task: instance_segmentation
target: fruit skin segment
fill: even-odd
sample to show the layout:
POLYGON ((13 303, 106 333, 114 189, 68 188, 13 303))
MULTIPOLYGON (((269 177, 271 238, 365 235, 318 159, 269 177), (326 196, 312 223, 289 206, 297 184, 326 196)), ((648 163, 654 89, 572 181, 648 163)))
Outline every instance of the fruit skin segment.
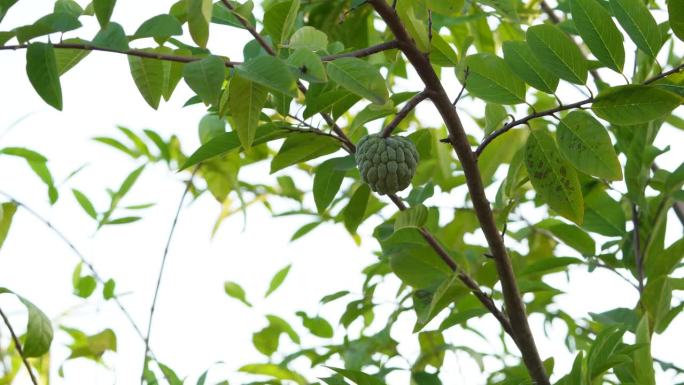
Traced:
POLYGON ((364 137, 358 142, 355 158, 362 180, 374 191, 382 195, 395 193, 404 189, 410 185, 419 160, 419 156, 414 143, 405 137, 395 136, 385 138, 376 133, 364 137))

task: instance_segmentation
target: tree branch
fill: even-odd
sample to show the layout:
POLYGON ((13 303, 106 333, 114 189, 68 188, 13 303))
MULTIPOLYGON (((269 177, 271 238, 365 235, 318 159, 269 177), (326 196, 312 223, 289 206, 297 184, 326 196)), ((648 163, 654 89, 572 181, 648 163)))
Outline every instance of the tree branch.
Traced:
POLYGON ((144 340, 145 344, 145 348, 143 370, 141 376, 141 385, 144 383, 144 376, 148 361, 147 357, 150 350, 149 343, 152 329, 154 313, 165 266, 171 243, 185 199, 192 185, 194 177, 199 169, 199 166, 196 166, 187 182, 179 203, 168 235, 163 254, 158 275, 153 298, 150 309, 147 330, 144 340))
POLYGON ((547 4, 545 0, 542 0, 540 5, 542 9, 552 23, 556 24, 560 23, 560 20, 551 7, 547 4))
MULTIPOLYGON (((70 240, 49 221, 43 217, 30 207, 14 198, 14 197, 4 192, 0 191, 0 195, 3 195, 22 208, 47 227, 68 246, 84 265, 89 269, 93 276, 100 284, 104 284, 105 281, 95 268, 75 246, 70 240)), ((140 329, 129 312, 123 305, 116 295, 112 299, 127 319, 135 331, 143 341, 145 338, 140 329)), ((153 352, 150 353, 154 356, 153 352)))
POLYGON ((423 81, 427 89, 432 91, 431 98, 442 117, 448 129, 450 141, 461 163, 475 211, 495 262, 498 274, 501 282, 504 299, 515 341, 522 354, 523 360, 533 381, 538 385, 550 385, 541 359, 538 353, 528 322, 524 304, 520 295, 512 265, 502 238, 496 226, 490 205, 485 194, 476 158, 470 147, 461 121, 430 62, 416 46, 413 40, 404 28, 397 14, 385 0, 368 0, 386 23, 400 44, 400 48, 423 81))
POLYGON ((397 113, 392 121, 383 129, 382 133, 382 137, 386 138, 390 136, 393 131, 410 112, 421 102, 429 97, 429 93, 426 89, 417 94, 406 103, 401 110, 397 113))
MULTIPOLYGON (((110 48, 101 47, 86 43, 55 43, 51 45, 57 49, 76 49, 88 51, 97 51, 124 54, 124 55, 175 62, 188 63, 201 60, 202 58, 187 56, 182 56, 158 53, 135 49, 125 50, 118 50, 110 48)), ((0 46, 0 50, 16 50, 28 48, 29 44, 20 44, 18 45, 14 45, 0 46)), ((224 61, 225 67, 234 67, 241 64, 240 62, 224 61)))
POLYGON ((27 370, 32 381, 33 385, 38 385, 38 382, 34 374, 26 356, 25 355, 20 341, 12 327, 6 314, 0 308, 0 316, 3 320, 9 330, 10 333, 13 340, 18 353, 20 356, 27 370))
POLYGON ((369 47, 353 51, 331 55, 328 55, 321 57, 321 61, 332 61, 340 58, 351 57, 362 58, 377 53, 398 48, 398 43, 395 39, 391 41, 379 44, 369 47))
POLYGON ((255 27, 251 25, 251 23, 236 11, 234 6, 227 0, 221 0, 223 4, 227 7, 243 26, 270 55, 276 56, 276 52, 274 50, 262 36, 256 31, 255 27))

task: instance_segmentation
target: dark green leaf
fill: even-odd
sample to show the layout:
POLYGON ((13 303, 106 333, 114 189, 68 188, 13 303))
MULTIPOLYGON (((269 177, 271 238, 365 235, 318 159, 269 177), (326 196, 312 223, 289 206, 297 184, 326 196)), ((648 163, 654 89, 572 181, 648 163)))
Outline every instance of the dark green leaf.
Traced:
POLYGON ((48 104, 58 110, 62 110, 62 92, 56 62, 56 58, 52 44, 38 43, 33 43, 28 46, 26 57, 26 71, 29 79, 33 87, 42 99, 48 104))
POLYGON ((618 21, 639 49, 651 57, 655 57, 660 49, 662 42, 662 38, 656 22, 647 7, 645 3, 640 0, 610 0, 610 6, 614 14, 618 21))
POLYGON ((355 165, 353 156, 329 159, 320 164, 316 169, 313 184, 313 193, 316 206, 319 213, 323 213, 334 199, 341 185, 345 175, 348 170, 352 169, 355 165))
POLYGON ((467 57, 464 60, 463 66, 468 69, 468 76, 466 81, 466 89, 474 96, 482 99, 488 102, 503 104, 517 104, 525 101, 525 84, 510 68, 500 57, 490 53, 478 53, 467 57))
POLYGON ((610 68, 621 73, 624 65, 625 55, 623 44, 623 36, 614 23, 610 14, 607 9, 596 0, 571 0, 571 5, 573 21, 580 35, 597 59, 610 68))
POLYGON ((26 42, 34 38, 58 32, 67 32, 78 28, 82 26, 76 17, 71 14, 63 12, 52 13, 41 18, 32 25, 23 26, 15 29, 17 40, 22 43, 26 42))
POLYGON ((93 3, 94 11, 98 21, 101 27, 105 27, 109 22, 113 12, 117 0, 94 0, 93 3))
POLYGON ((125 34, 123 27, 117 23, 111 22, 101 29, 96 35, 93 40, 93 45, 100 47, 112 49, 119 51, 125 51, 129 49, 128 40, 125 34))
MULTIPOLYGON (((59 49, 54 51, 55 53, 56 63, 57 69, 59 76, 61 76, 76 65, 90 53, 90 51, 78 49, 59 49)), ((64 43, 82 43, 81 39, 69 39, 64 41, 64 43)))
POLYGON ((267 8, 265 10, 263 21, 265 31, 273 40, 277 44, 282 44, 286 42, 291 33, 295 23, 300 4, 300 0, 283 0, 285 1, 274 2, 267 8))
POLYGON ((674 33, 680 40, 684 41, 684 7, 682 7, 681 0, 668 0, 667 2, 669 18, 669 23, 671 28, 674 33))
POLYGON ((421 204, 418 204, 407 209, 399 212, 397 214, 394 225, 395 231, 397 231, 403 228, 419 228, 423 226, 427 220, 428 216, 428 208, 421 204))
POLYGON ((350 199, 349 202, 342 212, 345 227, 351 234, 355 234, 358 227, 363 221, 370 196, 370 189, 367 184, 361 184, 356 190, 350 199))
POLYGON ((502 46, 505 61, 511 68, 514 72, 532 86, 546 93, 554 93, 558 85, 559 79, 555 74, 544 67, 534 55, 531 49, 526 42, 509 40, 504 42, 502 46))
POLYGON ((161 14, 151 18, 142 23, 133 36, 136 38, 147 38, 147 37, 164 39, 173 36, 182 35, 183 32, 181 23, 174 17, 168 14, 161 14))
POLYGON ((555 25, 545 24, 529 27, 526 33, 526 39, 533 53, 542 65, 562 79, 573 83, 582 85, 586 83, 588 72, 588 64, 581 51, 574 41, 555 25))
POLYGON ((584 221, 582 225, 587 230, 607 236, 622 236, 625 232, 625 225, 626 219, 622 206, 603 190, 599 188, 593 190, 584 196, 585 206, 585 212, 584 221))
POLYGON ((656 87, 640 85, 627 85, 623 86, 612 87, 600 93, 595 100, 592 106, 592 110, 601 118, 606 120, 613 124, 629 126, 648 122, 652 120, 664 117, 682 103, 683 98, 677 95, 656 87))
POLYGON ((271 162, 271 168, 270 172, 273 173, 289 166, 335 152, 340 148, 339 142, 332 138, 311 133, 296 133, 287 137, 280 149, 271 162))

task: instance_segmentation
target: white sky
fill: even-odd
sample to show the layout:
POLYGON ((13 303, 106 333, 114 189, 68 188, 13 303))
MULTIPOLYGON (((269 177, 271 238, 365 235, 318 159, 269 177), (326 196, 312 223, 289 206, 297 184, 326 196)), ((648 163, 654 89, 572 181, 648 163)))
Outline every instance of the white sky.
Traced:
MULTIPOLYGON (((198 146, 196 124, 205 113, 201 107, 180 108, 191 93, 182 81, 172 100, 155 111, 147 106, 134 86, 125 56, 95 52, 62 78, 64 112, 53 111, 35 93, 25 75, 24 51, 0 53, 0 147, 23 146, 39 151, 50 159, 49 165, 57 182, 85 163, 89 166, 63 187, 58 205, 50 208, 44 186, 20 159, 0 157, 0 189, 33 207, 65 233, 105 278, 115 278, 124 303, 141 327, 145 326, 163 247, 183 186, 179 175, 158 166, 147 169, 124 203, 136 204, 154 201, 158 205, 143 212, 144 220, 131 225, 106 227, 94 235, 94 223, 83 213, 71 195, 70 188, 82 189, 100 210, 109 202, 104 188, 115 188, 137 164, 122 154, 90 140, 95 136, 118 136, 115 126, 121 124, 138 132, 147 127, 158 131, 162 136, 179 135, 187 154, 198 146), (9 132, 2 131, 28 113, 28 117, 9 132)), ((254 205, 249 212, 247 231, 241 233, 242 221, 239 215, 225 222, 213 241, 209 239, 213 222, 221 207, 208 194, 183 210, 169 257, 156 314, 151 346, 158 358, 192 381, 214 362, 223 361, 227 364, 213 368, 211 379, 238 382, 246 378, 235 371, 245 363, 266 361, 251 345, 251 334, 266 325, 264 314, 278 314, 303 331, 294 312, 302 309, 312 315, 318 312, 334 321, 338 318, 342 307, 335 303, 322 308, 317 303, 323 295, 346 289, 357 293, 362 281, 361 268, 374 260, 375 242, 369 236, 376 222, 361 226, 366 241, 358 248, 340 225, 324 224, 299 241, 288 243, 293 232, 310 218, 289 217, 274 219, 262 208, 254 205), (239 281, 256 307, 250 310, 223 293, 223 281, 239 281), (272 275, 290 262, 294 265, 282 288, 266 300, 261 300, 272 275)), ((105 355, 106 368, 82 359, 65 362, 63 379, 57 376, 58 365, 68 356, 69 337, 58 331, 52 347, 53 384, 131 384, 139 381, 144 346, 113 303, 100 300, 99 290, 87 302, 72 295, 71 274, 78 259, 50 230, 20 209, 1 252, 0 286, 11 288, 34 302, 59 324, 77 327, 91 334, 111 327, 118 335, 118 353, 105 355)), ((572 291, 557 298, 570 313, 578 317, 620 306, 630 307, 637 301, 632 288, 609 273, 576 271, 572 291)), ((131 34, 145 19, 166 11, 171 3, 119 0, 113 18, 131 34)), ((561 329, 543 334, 540 319, 532 316, 532 326, 543 357, 555 356, 559 375, 568 371, 571 357, 564 352, 561 329)), ((442 379, 447 383, 484 383, 477 367, 464 353, 448 353, 442 379)), ((684 319, 677 319, 666 335, 654 337, 654 355, 684 367, 684 357, 672 341, 684 341, 684 319)), ((247 34, 240 30, 214 26, 209 46, 239 61, 247 34)), ((2 30, 26 24, 51 11, 52 0, 18 3, 4 19, 2 30)), ((658 160, 664 168, 681 163, 683 133, 669 128, 659 140, 659 146, 671 145, 674 149, 658 160)), ((393 334, 404 354, 415 355, 419 349, 409 332, 414 320, 407 314, 393 334)), ((9 296, 1 296, 0 306, 10 309, 13 322, 19 330, 26 323, 19 304, 9 296)), ((446 333, 447 341, 492 348, 455 327, 446 333)), ((274 181, 265 167, 255 167, 242 174, 251 180, 274 181)), ((489 317, 477 324, 485 334, 498 333, 499 328, 489 317)), ((418 108, 428 124, 436 114, 426 102, 418 108)), ((301 332, 305 346, 326 342, 301 332)), ((87 18, 86 31, 81 37, 93 36, 97 26, 87 18)), ((671 373, 659 374, 660 383, 674 383, 671 373)), ((378 295, 391 302, 393 284, 378 295)), ((446 76, 449 91, 459 91, 451 76, 446 76)), ((559 288, 567 288, 563 276, 552 279, 559 288)), ((443 205, 454 204, 443 196, 431 202, 443 205)), ((673 226, 668 233, 672 240, 682 232, 673 226)), ((315 376, 329 376, 327 369, 315 369, 315 376)), ((405 380, 406 373, 396 373, 390 379, 405 380)), ((29 384, 25 372, 15 383, 29 384)), ((419 89, 419 84, 408 82, 406 88, 419 89)), ((458 190, 457 202, 462 202, 463 188, 458 190)))

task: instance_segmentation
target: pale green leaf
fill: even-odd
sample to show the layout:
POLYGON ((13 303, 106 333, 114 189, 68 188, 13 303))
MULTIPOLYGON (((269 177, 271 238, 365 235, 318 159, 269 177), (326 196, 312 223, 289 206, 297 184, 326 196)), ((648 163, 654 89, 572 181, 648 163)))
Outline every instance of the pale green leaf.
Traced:
POLYGON ((367 99, 377 104, 385 104, 388 99, 388 92, 385 82, 377 68, 365 61, 357 58, 341 58, 328 63, 327 68, 329 77, 341 86, 349 91, 367 99))
POLYGON ((279 92, 285 95, 293 97, 297 96, 297 87, 295 79, 290 69, 284 61, 278 58, 271 56, 259 56, 248 61, 236 68, 239 75, 254 82, 279 92))
POLYGON ((288 137, 272 160, 270 172, 273 173, 289 166, 335 152, 340 148, 339 142, 332 138, 311 133, 294 133, 288 137))
POLYGON ((13 294, 21 301, 28 311, 28 321, 25 336, 23 343, 23 352, 26 357, 40 357, 49 351, 53 336, 53 330, 49 318, 38 308, 28 300, 6 288, 0 286, 0 294, 6 293, 13 294))
POLYGON ((516 104, 525 102, 525 84, 500 57, 490 53, 478 53, 465 58, 463 66, 468 69, 468 75, 466 81, 466 88, 471 95, 482 99, 487 102, 502 104, 516 104))
POLYGON ((286 278, 291 268, 291 265, 287 265, 287 266, 280 270, 274 275, 269 284, 269 287, 265 295, 267 297, 280 287, 286 278))
POLYGON ((227 295, 238 300, 248 306, 248 307, 252 307, 252 305, 246 298, 246 294, 243 288, 238 284, 234 282, 226 281, 224 284, 224 290, 227 295))
POLYGON ((600 93, 596 98, 591 108, 597 116, 614 124, 629 126, 648 122, 652 120, 665 117, 675 108, 681 104, 684 99, 675 94, 656 87, 641 85, 624 85, 610 88, 600 93))
POLYGON ((145 100, 152 108, 157 109, 159 105, 162 93, 164 82, 163 62, 159 60, 143 58, 135 56, 128 56, 130 70, 134 81, 138 89, 145 100))
POLYGON ((209 56, 201 60, 186 64, 183 69, 183 78, 188 85, 202 100, 206 104, 214 105, 218 104, 225 76, 225 66, 223 60, 216 56, 209 56))
POLYGON ((212 12, 213 8, 211 0, 187 0, 187 20, 190 34, 194 42, 203 48, 206 47, 209 36, 209 27, 212 16, 212 12))
POLYGON ((229 91, 228 102, 235 125, 235 130, 244 149, 249 149, 254 141, 256 135, 257 127, 261 111, 265 104, 268 96, 266 88, 261 85, 240 76, 234 76, 229 85, 229 91))
POLYGON ((293 33, 290 39, 289 48, 294 50, 299 49, 306 49, 312 51, 316 51, 325 50, 328 45, 328 38, 325 33, 310 26, 304 26, 293 33))

